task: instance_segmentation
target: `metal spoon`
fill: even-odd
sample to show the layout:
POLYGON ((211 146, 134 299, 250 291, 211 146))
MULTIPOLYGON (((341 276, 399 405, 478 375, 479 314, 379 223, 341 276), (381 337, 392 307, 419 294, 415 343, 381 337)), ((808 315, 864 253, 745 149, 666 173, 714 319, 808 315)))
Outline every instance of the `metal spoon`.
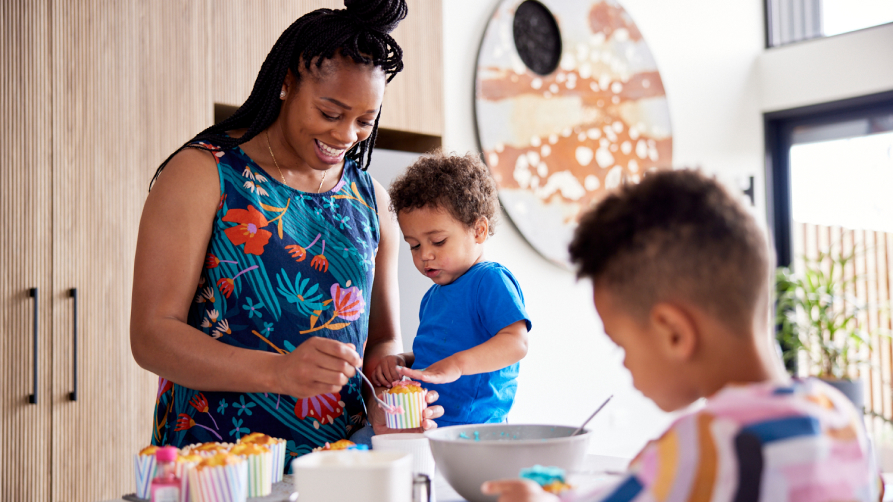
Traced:
POLYGON ((369 386, 372 391, 372 395, 376 402, 378 402, 384 411, 389 414, 403 414, 401 409, 398 413, 397 407, 393 407, 384 401, 379 398, 375 393, 375 388, 371 381, 366 377, 359 367, 355 367, 356 371, 369 386))
POLYGON ((600 412, 604 407, 613 397, 613 395, 610 395, 590 416, 586 419, 580 427, 571 434, 572 437, 580 433, 589 422, 594 418, 596 414, 600 412))

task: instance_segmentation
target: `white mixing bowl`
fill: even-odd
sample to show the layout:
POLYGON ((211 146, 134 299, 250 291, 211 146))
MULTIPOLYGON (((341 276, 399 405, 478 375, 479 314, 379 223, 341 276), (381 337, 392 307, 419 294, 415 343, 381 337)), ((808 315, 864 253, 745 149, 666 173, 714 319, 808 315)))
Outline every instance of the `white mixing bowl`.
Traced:
POLYGON ((582 469, 591 433, 587 430, 576 436, 570 436, 576 428, 566 426, 511 424, 489 424, 445 427, 426 432, 437 467, 456 492, 471 502, 490 502, 496 498, 483 495, 480 490, 482 483, 491 480, 509 478, 518 478, 521 469, 536 465, 555 466, 571 471, 582 469))

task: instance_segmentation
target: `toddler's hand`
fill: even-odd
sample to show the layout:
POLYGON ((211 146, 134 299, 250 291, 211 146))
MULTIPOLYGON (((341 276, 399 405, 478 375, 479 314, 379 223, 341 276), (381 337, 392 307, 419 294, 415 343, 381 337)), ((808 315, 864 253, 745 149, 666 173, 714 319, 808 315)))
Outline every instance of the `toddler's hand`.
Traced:
POLYGON ((403 357, 399 355, 388 355, 381 359, 377 367, 371 377, 372 382, 378 386, 390 388, 392 383, 401 379, 401 376, 397 368, 399 366, 405 366, 405 361, 403 357))
POLYGON ((558 497, 546 492, 536 483, 530 480, 514 479, 502 480, 485 482, 481 488, 482 493, 486 495, 499 495, 498 502, 555 502, 560 501, 558 497))
POLYGON ((415 370, 403 367, 399 370, 401 375, 419 381, 436 384, 440 384, 453 382, 463 375, 460 368, 451 356, 435 363, 423 370, 415 370))

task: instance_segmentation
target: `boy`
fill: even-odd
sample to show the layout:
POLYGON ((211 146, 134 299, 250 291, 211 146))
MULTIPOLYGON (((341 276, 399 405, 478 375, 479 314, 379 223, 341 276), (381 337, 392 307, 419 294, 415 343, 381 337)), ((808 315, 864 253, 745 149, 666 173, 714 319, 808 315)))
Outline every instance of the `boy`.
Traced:
MULTIPOLYGON (((679 418, 662 437, 646 446, 633 462, 626 477, 612 488, 591 494, 567 495, 567 500, 646 501, 808 501, 879 500, 879 479, 860 415, 841 393, 816 380, 790 380, 780 369, 772 340, 770 278, 775 264, 765 238, 752 217, 716 182, 691 170, 651 173, 640 184, 622 187, 582 218, 569 251, 580 276, 592 279, 595 305, 610 339, 625 350, 624 365, 630 370, 636 387, 665 411, 679 410, 701 398, 708 398, 703 409, 679 418)), ((501 495, 500 501, 559 500, 532 483, 513 480, 484 483, 483 492, 501 495)))
POLYGON ((518 363, 527 353, 527 334, 531 325, 525 310, 522 292, 513 275, 503 265, 483 260, 483 243, 492 234, 498 204, 495 184, 480 159, 472 155, 459 156, 434 153, 422 157, 390 186, 391 208, 395 213, 417 269, 434 282, 421 302, 419 327, 411 352, 384 358, 372 374, 376 385, 387 386, 405 376, 428 383, 425 388, 438 391, 445 415, 437 421, 439 426, 503 422, 513 402, 517 385, 518 363))

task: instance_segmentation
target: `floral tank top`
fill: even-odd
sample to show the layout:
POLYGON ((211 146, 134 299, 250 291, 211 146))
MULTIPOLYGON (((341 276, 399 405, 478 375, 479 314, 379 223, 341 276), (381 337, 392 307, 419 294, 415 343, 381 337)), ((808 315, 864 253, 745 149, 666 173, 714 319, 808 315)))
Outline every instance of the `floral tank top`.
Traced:
MULTIPOLYGON (((360 170, 354 161, 345 161, 342 177, 333 190, 323 193, 304 193, 286 186, 262 170, 241 148, 237 148, 214 153, 218 167, 221 194, 203 269, 188 316, 188 323, 219 342, 247 349, 287 354, 312 336, 324 337, 355 345, 362 358, 367 337, 369 305, 380 233, 372 176, 360 170)), ((361 394, 361 380, 357 374, 339 392, 301 399, 286 395, 263 393, 214 392, 188 388, 164 379, 159 380, 151 444, 180 446, 207 441, 233 442, 253 431, 288 440, 286 461, 310 452, 313 448, 348 437, 365 424, 365 408, 361 394)))

